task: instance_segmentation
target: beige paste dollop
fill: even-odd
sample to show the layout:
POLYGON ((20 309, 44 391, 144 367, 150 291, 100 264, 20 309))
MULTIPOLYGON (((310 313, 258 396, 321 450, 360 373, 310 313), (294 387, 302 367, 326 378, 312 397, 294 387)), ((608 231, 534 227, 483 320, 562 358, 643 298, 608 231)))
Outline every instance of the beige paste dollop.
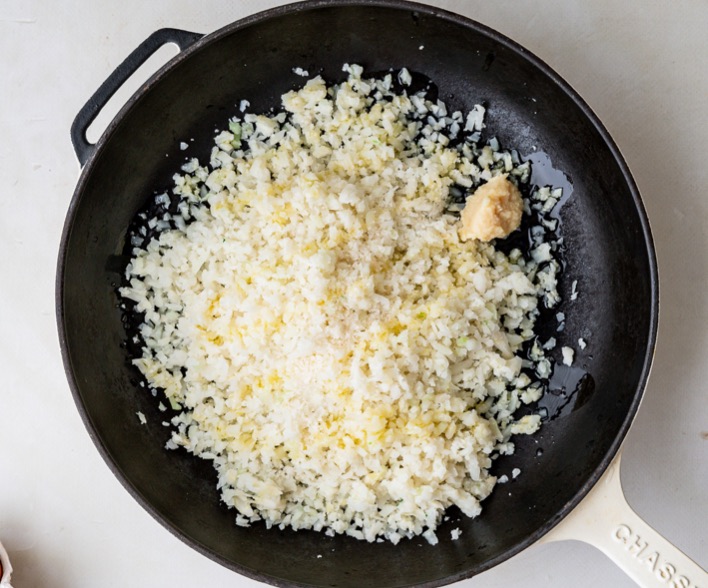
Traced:
POLYGON ((523 203, 521 195, 517 187, 503 175, 494 177, 485 184, 479 187, 468 200, 461 214, 461 226, 458 232, 461 240, 477 239, 483 241, 506 237, 520 226, 523 209, 523 203))

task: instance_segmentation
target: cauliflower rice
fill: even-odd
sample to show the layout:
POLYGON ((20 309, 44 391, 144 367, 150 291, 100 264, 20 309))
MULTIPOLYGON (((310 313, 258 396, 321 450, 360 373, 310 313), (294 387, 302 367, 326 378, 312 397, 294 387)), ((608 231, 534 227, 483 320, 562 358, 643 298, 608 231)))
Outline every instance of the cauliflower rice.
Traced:
POLYGON ((520 186, 528 182, 530 166, 513 153, 478 145, 485 108, 448 114, 444 104, 405 90, 411 75, 364 80, 360 66, 344 66, 349 79, 330 87, 318 76, 282 97, 282 112, 268 115, 244 114, 216 137, 209 168, 192 159, 175 178, 174 194, 156 197, 170 211, 145 221, 155 233, 137 232, 121 295, 140 318, 142 356, 133 360, 152 388, 162 390, 177 411, 170 445, 214 462, 223 501, 238 510, 237 523, 322 530, 372 541, 422 535, 433 544, 445 510, 455 504, 466 516, 475 517, 497 481, 488 471, 496 454, 513 452, 512 435, 536 432, 539 416, 514 417, 519 406, 539 400, 543 386, 523 372, 522 345, 531 339, 540 301, 557 299, 555 271, 516 250, 507 255, 480 241, 461 241, 453 193, 474 188, 503 173, 520 186))

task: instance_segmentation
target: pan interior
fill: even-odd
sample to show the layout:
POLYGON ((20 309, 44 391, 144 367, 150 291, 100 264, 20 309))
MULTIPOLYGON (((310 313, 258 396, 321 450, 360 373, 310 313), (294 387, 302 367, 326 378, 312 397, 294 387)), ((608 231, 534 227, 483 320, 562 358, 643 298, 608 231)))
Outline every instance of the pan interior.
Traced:
POLYGON ((484 28, 432 9, 391 3, 362 5, 325 4, 273 11, 270 18, 231 25, 194 46, 167 71, 143 88, 109 131, 82 176, 66 226, 59 280, 59 317, 67 371, 79 408, 97 445, 121 481, 152 514, 190 544, 225 565, 256 578, 281 585, 352 586, 440 585, 473 575, 513 555, 555 524, 598 476, 626 432, 642 392, 654 337, 656 314, 656 278, 650 240, 636 190, 623 162, 604 133, 571 91, 520 48, 484 28), (343 537, 327 538, 323 534, 235 527, 235 512, 221 506, 211 465, 180 452, 163 450, 169 433, 159 424, 164 418, 149 394, 138 386, 138 373, 129 366, 116 291, 126 260, 123 256, 127 226, 153 193, 170 187, 172 177, 184 157, 178 146, 183 140, 191 145, 189 154, 207 159, 215 129, 236 113, 239 100, 248 99, 255 111, 277 107, 280 94, 305 82, 291 71, 297 66, 332 80, 343 79, 343 63, 359 63, 370 73, 405 67, 431 78, 450 108, 467 110, 480 101, 488 105, 487 126, 500 142, 528 156, 539 152, 567 176, 573 193, 560 209, 566 263, 560 286, 566 329, 557 334, 555 320, 540 325, 540 330, 577 349, 575 371, 556 383, 558 394, 546 398, 550 418, 535 436, 517 439, 517 452, 496 464, 500 474, 520 467, 522 475, 506 486, 498 486, 474 521, 453 513, 439 530, 440 544, 433 548, 420 538, 398 544, 370 544, 343 537), (577 279, 578 298, 571 301, 571 283, 577 279), (449 540, 453 527, 462 530, 459 540, 449 540), (145 413, 149 424, 141 427, 136 414, 145 413), (588 344, 584 351, 577 348, 581 336, 588 344))

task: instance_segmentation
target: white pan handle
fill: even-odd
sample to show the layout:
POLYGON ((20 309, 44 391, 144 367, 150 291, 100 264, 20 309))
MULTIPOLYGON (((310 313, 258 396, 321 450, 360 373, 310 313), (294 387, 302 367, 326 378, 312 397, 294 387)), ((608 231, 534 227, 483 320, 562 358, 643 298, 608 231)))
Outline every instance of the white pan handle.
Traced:
POLYGON ((586 497, 563 521, 543 538, 539 543, 570 539, 583 541, 592 545, 604 552, 642 588, 708 588, 708 574, 697 564, 653 529, 632 510, 626 501, 620 483, 620 456, 619 454, 586 497))

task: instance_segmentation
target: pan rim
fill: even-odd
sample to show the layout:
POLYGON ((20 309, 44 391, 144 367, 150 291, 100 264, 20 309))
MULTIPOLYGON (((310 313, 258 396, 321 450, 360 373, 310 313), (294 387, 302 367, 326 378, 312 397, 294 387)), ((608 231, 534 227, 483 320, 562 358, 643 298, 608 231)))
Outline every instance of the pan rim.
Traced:
POLYGON ((488 559, 472 570, 463 570, 443 578, 412 585, 421 588, 433 588, 464 580, 495 567, 531 546, 557 526, 589 493, 616 456, 637 414, 645 392, 655 352, 659 317, 659 284, 657 259, 648 217, 637 186, 626 161, 614 140, 599 118, 575 89, 543 60, 509 37, 475 20, 438 7, 405 0, 306 0, 282 5, 246 16, 207 34, 182 51, 154 73, 124 104, 98 140, 83 166, 69 205, 63 226, 58 254, 55 287, 55 308, 59 342, 66 377, 76 406, 89 436, 111 471, 133 498, 167 530, 186 544, 208 558, 233 571, 255 580, 282 587, 306 587, 312 585, 292 581, 249 568, 217 554, 164 518, 138 490, 112 457, 83 402, 79 386, 74 375, 73 363, 70 354, 64 314, 64 283, 67 252, 75 218, 92 171, 110 139, 123 120, 155 83, 195 53, 242 29, 276 18, 300 12, 326 8, 359 7, 386 8, 415 12, 449 21, 484 35, 517 54, 546 76, 576 105, 598 133, 615 161, 628 188, 638 216, 649 268, 650 318, 641 372, 628 410, 610 447, 594 470, 569 501, 558 508, 555 515, 539 527, 536 531, 495 557, 488 559))

